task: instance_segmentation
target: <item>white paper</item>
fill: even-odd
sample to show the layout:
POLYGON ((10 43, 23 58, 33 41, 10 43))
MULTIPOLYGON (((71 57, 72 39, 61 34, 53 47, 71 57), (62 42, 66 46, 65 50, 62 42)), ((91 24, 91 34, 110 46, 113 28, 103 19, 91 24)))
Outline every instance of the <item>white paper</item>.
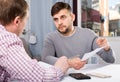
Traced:
POLYGON ((108 78, 112 77, 112 76, 100 73, 96 73, 92 72, 94 73, 86 73, 86 75, 91 76, 93 76, 101 78, 108 78))
POLYGON ((100 47, 102 48, 98 48, 93 51, 90 52, 85 54, 84 55, 81 60, 82 61, 84 61, 93 56, 102 49, 105 47, 100 47))

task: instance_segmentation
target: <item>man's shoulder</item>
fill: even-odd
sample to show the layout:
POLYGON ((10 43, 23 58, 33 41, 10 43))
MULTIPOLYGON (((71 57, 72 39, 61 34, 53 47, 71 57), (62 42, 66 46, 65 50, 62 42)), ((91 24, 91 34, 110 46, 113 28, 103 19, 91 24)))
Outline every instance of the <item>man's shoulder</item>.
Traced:
POLYGON ((50 37, 54 37, 55 35, 59 35, 58 34, 57 30, 50 32, 45 36, 50 37))
POLYGON ((50 32, 45 36, 45 40, 46 39, 52 40, 57 38, 56 37, 58 36, 58 33, 56 29, 55 31, 50 32))
POLYGON ((1 33, 0 37, 0 41, 4 43, 11 43, 15 41, 19 41, 21 39, 15 34, 10 32, 4 31, 5 32, 1 33))
POLYGON ((88 28, 77 27, 78 30, 84 32, 92 32, 92 30, 88 28))
POLYGON ((47 34, 49 35, 55 35, 57 32, 57 30, 53 31, 52 31, 47 34))
POLYGON ((89 36, 87 35, 92 36, 96 36, 95 32, 92 30, 88 28, 79 28, 79 26, 77 30, 79 31, 77 33, 84 35, 86 35, 89 36))

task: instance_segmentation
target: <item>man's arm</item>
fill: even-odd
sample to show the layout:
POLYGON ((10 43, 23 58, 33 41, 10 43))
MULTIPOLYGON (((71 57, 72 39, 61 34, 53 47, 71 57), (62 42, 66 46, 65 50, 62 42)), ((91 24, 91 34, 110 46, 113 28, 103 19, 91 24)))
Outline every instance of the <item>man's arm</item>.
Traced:
MULTIPOLYGON (((4 41, 5 43, 0 48, 2 52, 0 53, 4 56, 0 59, 1 61, 1 63, 0 64, 5 67, 6 67, 6 69, 10 75, 11 75, 12 79, 18 79, 22 81, 22 80, 26 82, 42 82, 40 81, 44 82, 48 81, 49 82, 58 82, 64 74, 64 70, 62 68, 61 70, 63 63, 61 62, 61 68, 56 66, 57 67, 51 66, 51 67, 47 69, 43 66, 43 67, 39 65, 39 64, 36 60, 32 60, 25 51, 24 46, 23 48, 22 42, 16 38, 12 38, 14 37, 10 38, 8 42, 4 41)), ((65 59, 64 62, 67 62, 65 59)), ((60 61, 62 60, 58 60, 60 61)), ((67 70, 67 67, 66 68, 67 70)))
POLYGON ((59 58, 55 57, 55 46, 53 44, 52 40, 48 37, 46 37, 44 41, 44 43, 41 55, 41 60, 52 65, 54 65, 56 61, 56 60, 59 58))
POLYGON ((104 49, 99 52, 98 53, 98 54, 105 62, 110 63, 114 63, 115 61, 115 56, 113 51, 110 47, 109 43, 108 43, 107 39, 103 38, 99 38, 101 37, 97 38, 96 37, 96 41, 95 39, 93 46, 94 44, 93 48, 94 46, 94 50, 96 46, 101 47, 106 47, 104 49))

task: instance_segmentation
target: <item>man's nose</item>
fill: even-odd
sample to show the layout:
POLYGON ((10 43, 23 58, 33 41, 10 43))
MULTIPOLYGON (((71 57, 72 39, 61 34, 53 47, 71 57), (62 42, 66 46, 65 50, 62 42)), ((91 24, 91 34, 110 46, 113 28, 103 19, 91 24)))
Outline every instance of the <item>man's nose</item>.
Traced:
POLYGON ((63 21, 59 20, 58 23, 60 25, 63 23, 61 22, 63 21))

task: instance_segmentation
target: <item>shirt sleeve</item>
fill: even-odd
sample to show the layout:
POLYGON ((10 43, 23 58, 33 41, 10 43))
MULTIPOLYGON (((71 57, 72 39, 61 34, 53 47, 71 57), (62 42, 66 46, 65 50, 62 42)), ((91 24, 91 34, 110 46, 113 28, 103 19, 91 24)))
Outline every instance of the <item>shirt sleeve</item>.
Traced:
POLYGON ((60 69, 53 67, 55 66, 52 66, 48 68, 43 67, 39 65, 39 64, 36 60, 32 60, 28 55, 25 50, 21 41, 21 40, 15 38, 11 39, 13 38, 10 38, 10 41, 4 44, 5 46, 2 50, 4 53, 4 57, 1 59, 2 63, 1 61, 2 66, 6 67, 7 71, 10 73, 11 77, 11 79, 15 79, 22 80, 24 82, 59 82, 59 81, 63 75, 62 69, 61 71, 60 69))
MULTIPOLYGON (((111 49, 108 51, 102 50, 98 53, 97 53, 105 62, 110 63, 114 63, 115 61, 115 57, 114 53, 112 49, 111 49)), ((96 42, 96 41, 99 36, 96 35, 94 31, 90 30, 86 30, 90 32, 86 32, 89 33, 90 36, 88 37, 90 37, 89 40, 90 42, 90 39, 92 44, 91 45, 91 50, 93 50, 99 47, 96 42)))
MULTIPOLYGON (((115 57, 114 52, 111 48, 109 51, 105 51, 104 49, 102 50, 101 51, 97 53, 105 62, 110 63, 114 63, 115 61, 115 57)), ((98 44, 97 46, 96 41, 97 38, 96 38, 93 43, 93 49, 94 49, 98 48, 98 44)))
POLYGON ((55 56, 55 50, 54 45, 51 39, 51 37, 49 37, 49 35, 45 38, 42 51, 41 56, 42 61, 43 61, 52 65, 54 65, 54 64, 58 58, 56 57, 55 56))

